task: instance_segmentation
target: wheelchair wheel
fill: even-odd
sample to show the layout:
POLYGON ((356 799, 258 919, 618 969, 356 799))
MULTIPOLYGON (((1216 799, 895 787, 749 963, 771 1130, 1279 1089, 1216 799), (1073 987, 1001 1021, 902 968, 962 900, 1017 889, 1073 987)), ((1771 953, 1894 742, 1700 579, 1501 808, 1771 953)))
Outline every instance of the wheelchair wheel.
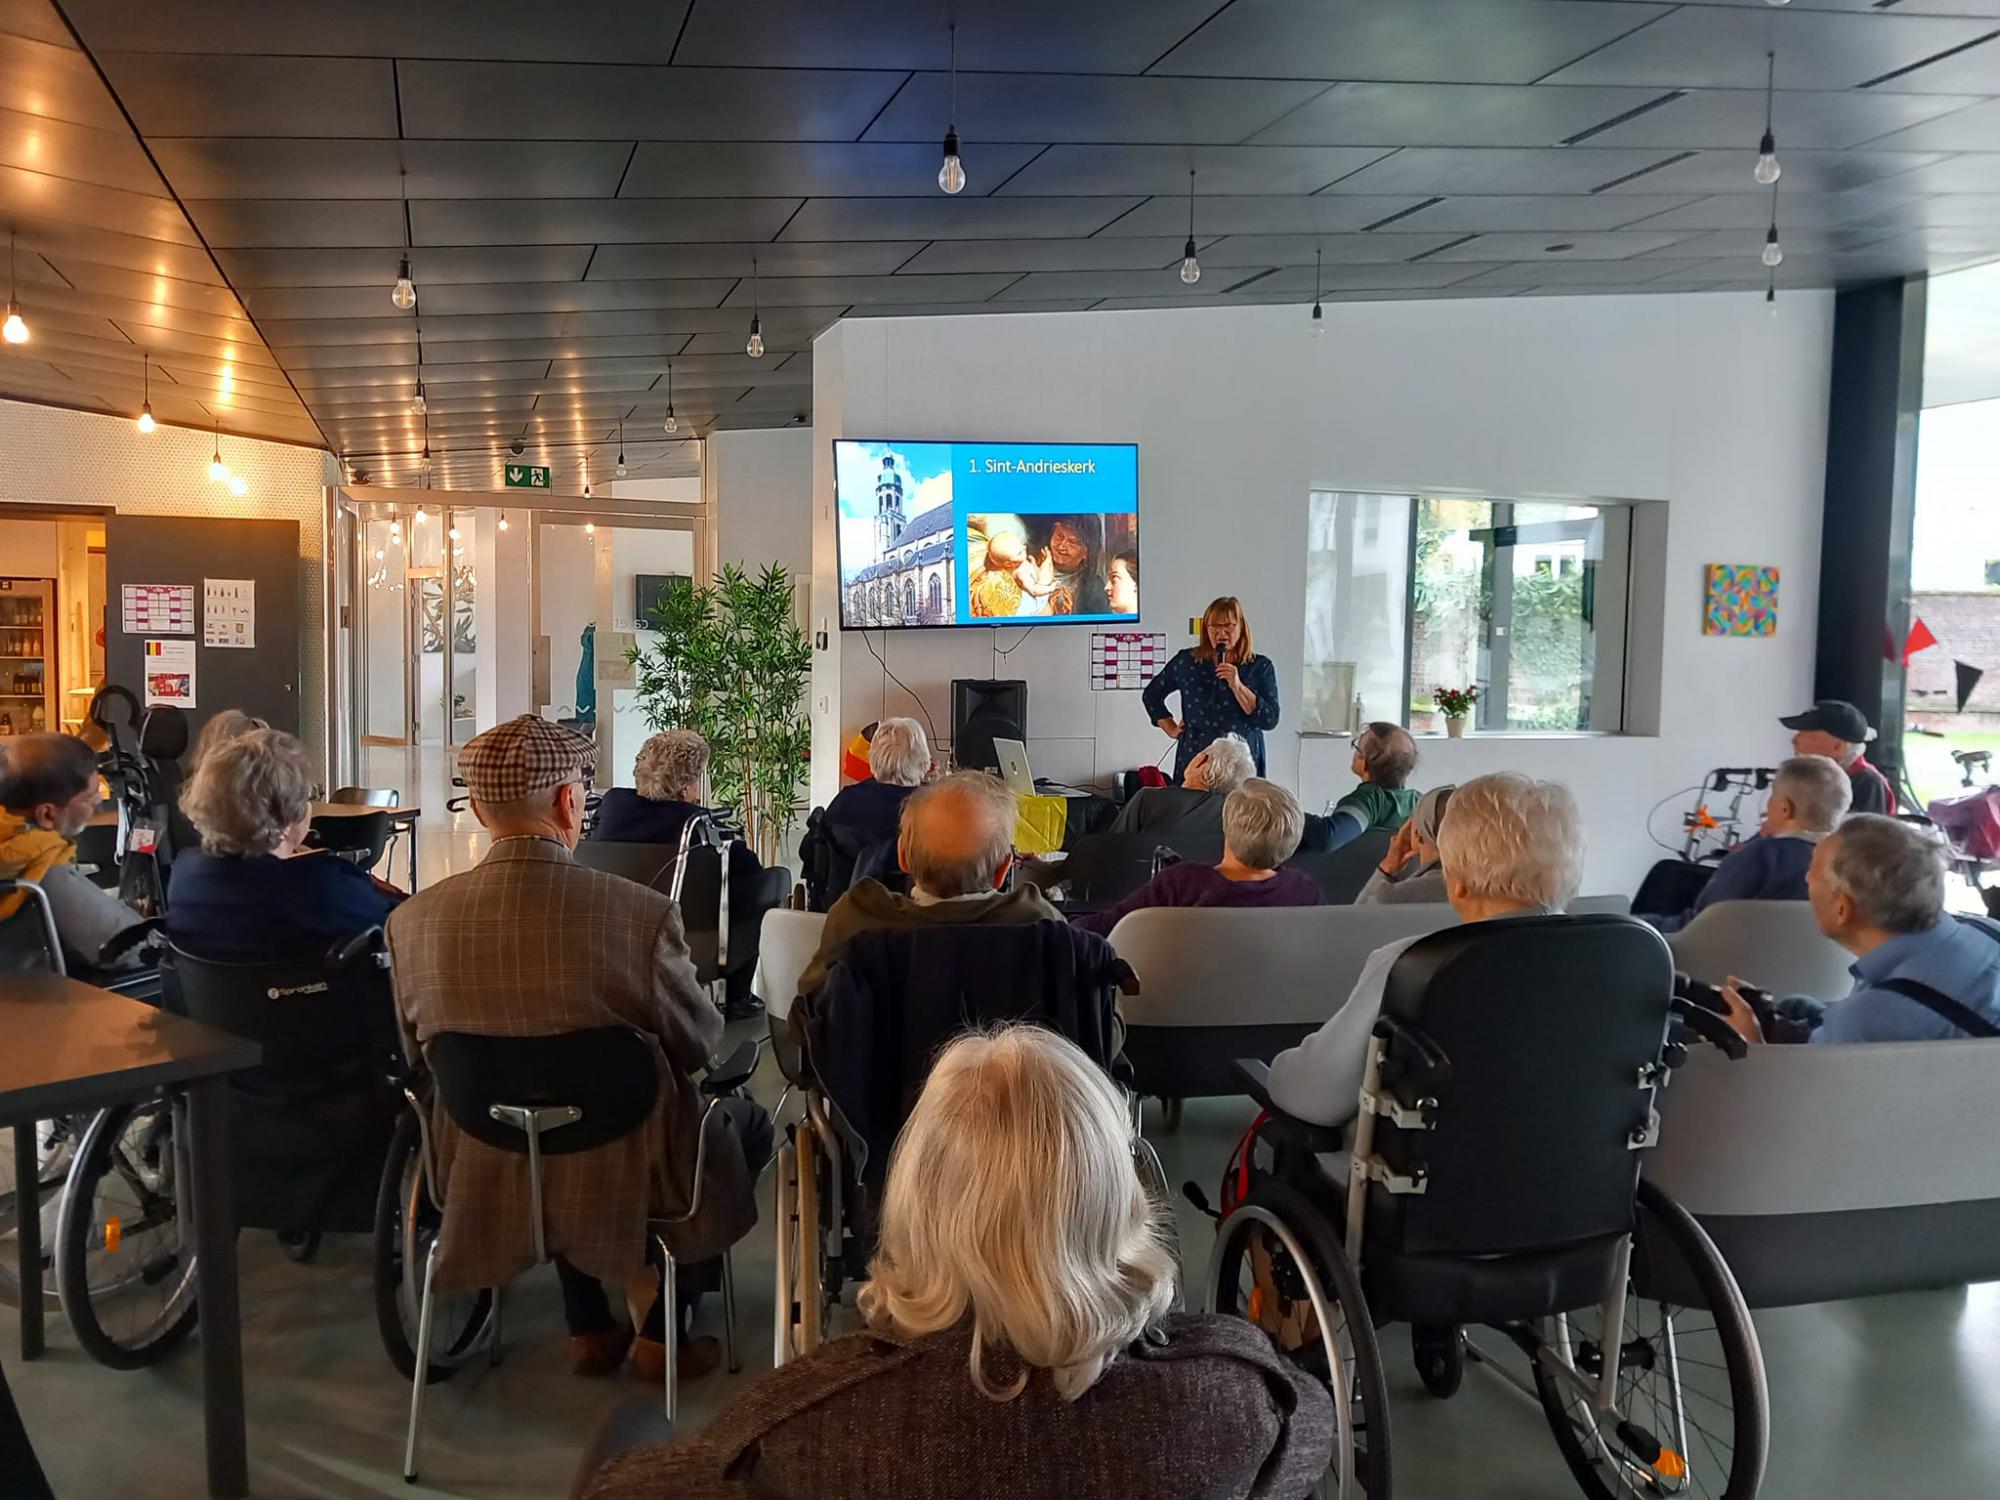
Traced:
MULTIPOLYGON (((414 1112, 406 1111, 399 1121, 384 1165, 375 1214, 373 1250, 373 1289, 378 1330, 391 1361, 405 1380, 413 1377, 424 1266, 441 1221, 425 1182, 420 1126, 414 1112)), ((439 1383, 474 1356, 490 1333, 495 1313, 495 1294, 491 1288, 472 1292, 440 1292, 434 1297, 431 1354, 425 1383, 439 1383)))
POLYGON ((1435 1327, 1412 1325, 1411 1335, 1413 1359, 1420 1379, 1428 1392, 1437 1399, 1447 1399, 1456 1394, 1462 1383, 1466 1358, 1462 1328, 1455 1325, 1435 1327))
POLYGON ((184 1223, 178 1199, 184 1177, 179 1107, 165 1097, 105 1109, 85 1129, 63 1196, 55 1247, 56 1278, 65 1314, 84 1352, 113 1369, 138 1369, 160 1361, 187 1337, 197 1322, 195 1259, 191 1224, 184 1223))
POLYGON ((1186 1276, 1174 1205, 1173 1192, 1157 1152, 1149 1142, 1140 1137, 1133 1144, 1134 1165, 1142 1188, 1154 1206, 1160 1226, 1167 1239, 1175 1270, 1174 1310, 1184 1310, 1186 1303, 1186 1276))
POLYGON ((1335 1500, 1386 1500, 1391 1491, 1391 1455, 1387 1383, 1375 1332, 1358 1277, 1323 1215, 1301 1191, 1273 1179, 1258 1184, 1219 1227, 1210 1278, 1209 1310, 1239 1316, 1263 1328, 1286 1354, 1329 1386, 1336 1417, 1335 1450, 1321 1493, 1335 1500))
POLYGON ((1693 1217, 1650 1183, 1640 1182, 1630 1285, 1617 1341, 1621 1370, 1616 1414, 1598 1417, 1578 1390, 1551 1368, 1550 1360, 1569 1360, 1586 1378, 1598 1375, 1608 1343, 1601 1308, 1549 1321, 1554 1331, 1534 1365, 1535 1382, 1558 1446, 1583 1492, 1594 1500, 1653 1500, 1662 1495, 1685 1495, 1714 1500, 1752 1500, 1761 1486, 1768 1446, 1768 1396, 1756 1332, 1742 1295, 1717 1249, 1693 1217), (1671 1285, 1682 1300, 1664 1301, 1646 1293, 1671 1285))
POLYGON ((16 1128, 33 1130, 36 1143, 45 1300, 57 1299, 52 1260, 63 1190, 81 1134, 90 1116, 65 1116, 18 1127, 0 1127, 0 1302, 13 1307, 19 1305, 18 1264, 18 1205, 16 1193, 14 1145, 16 1128))

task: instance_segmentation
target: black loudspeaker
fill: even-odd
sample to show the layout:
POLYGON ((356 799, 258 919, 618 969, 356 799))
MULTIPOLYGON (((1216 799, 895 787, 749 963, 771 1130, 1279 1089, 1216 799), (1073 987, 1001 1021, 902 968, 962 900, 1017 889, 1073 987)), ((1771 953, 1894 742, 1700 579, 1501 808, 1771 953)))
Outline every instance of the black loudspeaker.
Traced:
POLYGON ((1028 727, 1027 682, 1019 679, 999 680, 954 679, 951 684, 951 714, 953 758, 958 769, 999 770, 993 742, 996 737, 1026 741, 1028 727))

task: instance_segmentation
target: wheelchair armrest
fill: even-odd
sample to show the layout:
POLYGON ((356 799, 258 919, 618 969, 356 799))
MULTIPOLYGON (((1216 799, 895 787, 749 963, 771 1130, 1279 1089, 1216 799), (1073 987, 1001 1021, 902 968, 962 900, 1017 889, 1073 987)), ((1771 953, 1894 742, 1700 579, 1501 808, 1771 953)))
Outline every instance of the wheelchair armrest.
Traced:
POLYGON ((1704 1007, 1676 996, 1671 1002, 1672 1015, 1689 1031, 1714 1045, 1732 1060, 1740 1060, 1747 1056, 1748 1044, 1741 1034, 1721 1015, 1704 1007))
POLYGON ((1373 1026, 1373 1035, 1386 1041, 1391 1041, 1417 1055, 1424 1070, 1432 1075, 1432 1083, 1441 1084, 1449 1080, 1451 1068, 1450 1058, 1427 1036, 1392 1015, 1381 1015, 1373 1026))
POLYGON ((1235 1059, 1233 1067, 1245 1085, 1245 1090, 1275 1124, 1305 1150, 1318 1154, 1329 1154, 1348 1149, 1347 1126, 1323 1126, 1304 1121, 1290 1114, 1272 1102, 1269 1092, 1269 1066, 1262 1059, 1235 1059))
POLYGON ((97 956, 97 962, 100 967, 108 969, 116 965, 130 953, 155 940, 165 943, 165 918, 155 917, 135 924, 116 933, 102 945, 97 956))
POLYGON ((754 1072, 760 1056, 761 1046, 757 1039, 751 1038, 744 1041, 726 1058, 711 1064, 698 1086, 704 1095, 713 1096, 731 1092, 742 1087, 754 1072))
POLYGON ((347 969, 365 954, 382 951, 386 942, 383 928, 379 925, 370 927, 341 943, 331 946, 326 953, 324 963, 329 972, 338 972, 347 969))

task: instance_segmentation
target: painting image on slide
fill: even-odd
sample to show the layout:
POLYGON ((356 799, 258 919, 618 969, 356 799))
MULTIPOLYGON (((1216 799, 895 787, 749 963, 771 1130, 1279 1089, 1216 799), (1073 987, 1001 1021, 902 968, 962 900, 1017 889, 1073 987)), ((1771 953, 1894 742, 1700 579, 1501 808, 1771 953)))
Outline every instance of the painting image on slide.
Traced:
POLYGON ((1097 619, 1136 618, 1139 612, 1137 519, 1134 513, 1039 513, 981 512, 966 516, 969 613, 976 618, 1033 620, 1081 616, 1097 619))
POLYGON ((838 442, 835 446, 843 627, 852 628, 950 625, 956 623, 956 555, 950 443, 838 442))

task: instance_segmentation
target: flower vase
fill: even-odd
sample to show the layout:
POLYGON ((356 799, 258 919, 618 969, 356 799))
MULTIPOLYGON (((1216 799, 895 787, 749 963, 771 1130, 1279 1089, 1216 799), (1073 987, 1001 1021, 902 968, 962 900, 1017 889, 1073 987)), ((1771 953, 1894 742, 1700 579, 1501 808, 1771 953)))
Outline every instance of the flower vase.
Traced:
POLYGON ((1448 716, 1445 720, 1446 731, 1449 738, 1457 739, 1463 737, 1466 721, 1464 716, 1448 716))

